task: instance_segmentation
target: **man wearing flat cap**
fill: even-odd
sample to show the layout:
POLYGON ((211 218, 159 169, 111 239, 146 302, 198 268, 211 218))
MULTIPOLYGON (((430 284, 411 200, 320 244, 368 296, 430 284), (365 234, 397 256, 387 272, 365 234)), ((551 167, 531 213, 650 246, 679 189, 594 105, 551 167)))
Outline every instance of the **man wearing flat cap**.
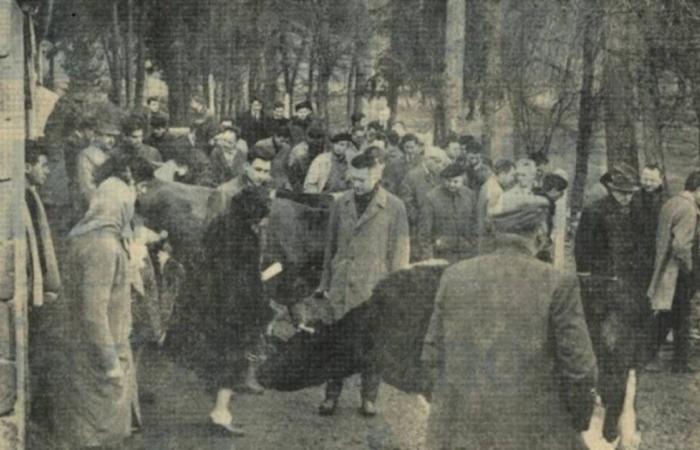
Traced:
POLYGON ((95 172, 109 157, 114 152, 117 139, 120 135, 120 131, 115 123, 103 121, 97 125, 94 136, 90 145, 82 150, 78 156, 77 163, 77 184, 79 196, 76 200, 78 201, 78 210, 81 216, 87 209, 94 193, 97 189, 97 185, 95 181, 95 172))
POLYGON ((535 257, 547 235, 547 208, 535 205, 523 205, 517 209, 494 218, 496 249, 491 253, 459 262, 446 269, 441 279, 421 358, 425 366, 436 369, 426 440, 426 449, 508 449, 569 450, 581 447, 583 436, 577 435, 588 428, 595 401, 596 362, 583 313, 576 276, 558 271, 535 257))
MULTIPOLYGON (((334 204, 330 214, 321 283, 316 296, 326 298, 336 321, 342 318, 345 314, 368 300, 375 285, 389 273, 407 267, 409 262, 409 245, 408 224, 403 202, 380 186, 383 167, 379 148, 370 147, 351 161, 348 174, 353 189, 341 196, 334 204)), ((361 413, 366 416, 374 416, 377 412, 374 403, 377 398, 380 380, 375 367, 364 367, 362 371, 362 400, 361 413)), ((328 380, 325 399, 319 408, 320 415, 332 415, 336 410, 343 385, 343 379, 328 380)))
POLYGON ((419 245, 418 256, 419 260, 434 258, 446 259, 450 262, 455 262, 475 255, 477 243, 476 222, 476 211, 473 201, 473 195, 463 183, 464 167, 457 163, 453 163, 443 169, 440 175, 442 184, 432 189, 426 196, 425 202, 421 210, 418 229, 418 241, 419 245))
POLYGON ((313 160, 306 176, 304 184, 304 193, 335 193, 344 191, 349 189, 347 177, 347 170, 348 162, 352 160, 357 154, 357 150, 349 133, 341 133, 334 135, 331 139, 332 151, 322 153, 313 160))

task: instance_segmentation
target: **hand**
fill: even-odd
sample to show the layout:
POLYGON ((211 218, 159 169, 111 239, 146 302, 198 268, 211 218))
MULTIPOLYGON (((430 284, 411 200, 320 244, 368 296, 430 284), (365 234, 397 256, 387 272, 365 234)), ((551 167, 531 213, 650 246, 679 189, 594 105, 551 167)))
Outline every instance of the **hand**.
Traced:
POLYGON ((167 240, 169 235, 167 230, 164 230, 160 232, 159 236, 161 241, 167 240))
POLYGON ((109 370, 106 375, 109 382, 112 382, 121 385, 125 374, 122 368, 121 364, 117 363, 116 366, 109 370))

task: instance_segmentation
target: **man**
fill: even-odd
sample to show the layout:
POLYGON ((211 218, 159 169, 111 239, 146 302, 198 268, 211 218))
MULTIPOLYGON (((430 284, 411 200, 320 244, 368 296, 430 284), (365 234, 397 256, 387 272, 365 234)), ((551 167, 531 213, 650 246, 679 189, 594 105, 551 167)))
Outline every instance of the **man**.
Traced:
POLYGON ((143 143, 146 128, 140 118, 136 116, 131 116, 125 120, 122 126, 122 142, 125 146, 135 150, 135 155, 144 159, 154 166, 160 165, 163 161, 161 154, 157 149, 143 143))
POLYGON ((306 176, 311 163, 317 156, 327 151, 328 144, 326 136, 326 131, 318 124, 313 124, 308 128, 305 140, 304 140, 292 147, 287 164, 287 172, 290 184, 292 189, 298 192, 303 191, 303 187, 306 176))
POLYGON ((287 125, 272 129, 272 137, 260 141, 254 145, 266 153, 274 155, 271 172, 272 182, 272 186, 277 189, 282 188, 290 188, 289 181, 288 164, 291 151, 291 133, 287 125))
POLYGON ((246 156, 248 149, 244 140, 238 138, 241 129, 235 125, 232 120, 222 120, 222 132, 217 135, 214 139, 214 149, 210 156, 212 168, 212 173, 215 185, 219 185, 241 174, 246 160, 246 156))
POLYGON ((70 199, 76 216, 82 212, 75 209, 80 203, 81 197, 78 184, 78 158, 81 151, 90 145, 94 139, 97 122, 93 116, 89 116, 84 118, 78 123, 78 127, 69 135, 64 144, 64 161, 66 173, 68 178, 70 199))
POLYGON ((641 268, 640 279, 644 287, 648 286, 653 275, 658 224, 661 209, 668 197, 663 186, 663 180, 660 168, 652 164, 644 167, 641 172, 640 181, 641 188, 635 195, 632 202, 632 210, 636 217, 634 221, 638 224, 640 236, 639 242, 641 254, 640 258, 641 268))
POLYGON ((481 187, 491 175, 492 173, 489 167, 484 161, 482 153, 482 146, 472 136, 467 135, 460 137, 460 145, 462 153, 463 162, 466 172, 466 177, 465 182, 468 188, 477 196, 480 191, 481 187))
POLYGON ((395 194, 398 194, 400 186, 404 178, 409 171, 420 163, 420 143, 418 137, 410 133, 404 135, 401 139, 399 145, 399 151, 387 154, 386 159, 386 169, 385 169, 382 183, 387 190, 395 194))
POLYGON ((152 115, 150 122, 150 133, 144 140, 145 144, 158 150, 162 157, 163 161, 167 161, 173 158, 175 149, 174 148, 176 137, 171 134, 168 129, 169 124, 167 115, 160 113, 152 115))
POLYGON ((242 174, 218 186, 208 199, 207 214, 206 222, 210 223, 219 216, 226 213, 230 204, 232 198, 242 191, 246 187, 253 187, 260 188, 264 187, 270 180, 271 163, 275 155, 259 147, 253 147, 248 153, 242 174))
POLYGON ((447 156, 454 162, 458 160, 462 154, 462 151, 458 136, 454 133, 450 133, 447 138, 446 149, 447 156))
POLYGON ((558 168, 554 172, 545 174, 542 178, 540 186, 532 189, 533 193, 544 198, 549 202, 548 207, 548 225, 550 232, 550 239, 549 243, 537 256, 542 261, 560 265, 564 256, 564 251, 566 228, 566 202, 564 198, 568 185, 568 176, 566 172, 558 168), (559 208, 564 211, 558 211, 559 208))
POLYGON ((156 171, 156 177, 163 179, 162 171, 176 169, 174 175, 173 181, 200 186, 215 187, 210 159, 199 145, 197 134, 199 127, 197 123, 192 123, 189 128, 188 134, 183 136, 178 136, 173 145, 173 155, 172 160, 165 164, 156 171))
POLYGON ((592 390, 595 386, 596 362, 582 309, 577 280, 574 275, 562 273, 534 258, 546 233, 546 207, 525 207, 496 220, 497 248, 495 252, 458 263, 446 269, 441 280, 426 338, 422 358, 429 367, 433 361, 441 361, 432 395, 426 442, 428 449, 519 449, 557 450, 581 448, 583 437, 575 433, 587 430, 595 400, 592 390))
POLYGON ((267 134, 269 138, 275 130, 284 127, 288 127, 289 123, 289 119, 285 117, 285 103, 278 101, 273 104, 272 116, 267 126, 267 134))
POLYGON ((358 149, 362 150, 366 147, 367 141, 366 128, 361 125, 356 125, 351 128, 351 132, 354 144, 358 149))
MULTIPOLYGON (((400 199, 389 193, 379 185, 383 168, 379 158, 379 149, 370 147, 351 161, 349 176, 353 188, 336 201, 330 215, 322 279, 318 292, 327 299, 337 321, 350 310, 367 301, 375 284, 387 274, 407 266, 409 261, 409 247, 408 224, 404 206, 400 199)), ((362 372, 362 400, 361 413, 368 417, 376 415, 377 411, 375 406, 380 380, 374 367, 366 367, 362 372)), ((331 415, 336 411, 344 380, 330 380, 326 386, 326 396, 319 408, 320 415, 331 415)))
POLYGON ((148 137, 152 131, 150 127, 151 121, 154 116, 161 113, 161 106, 159 98, 154 96, 150 96, 146 101, 146 104, 141 114, 138 115, 141 120, 146 128, 145 130, 145 136, 148 137))
POLYGON ((494 166, 494 174, 488 178, 481 188, 478 194, 477 205, 477 230, 480 241, 489 233, 489 216, 500 213, 502 208, 501 201, 504 192, 512 188, 515 183, 515 166, 512 161, 505 159, 499 159, 494 166))
POLYGON ((656 242, 656 256, 653 276, 647 293, 656 318, 657 333, 654 342, 654 350, 658 351, 660 344, 664 341, 669 328, 673 328, 673 347, 672 372, 677 373, 691 373, 695 371, 689 366, 691 315, 691 301, 696 291, 700 262, 698 258, 698 219, 700 199, 700 172, 696 171, 687 176, 684 191, 673 197, 665 203, 661 211, 656 242))
POLYGON ((308 130, 314 121, 312 103, 307 100, 297 104, 295 107, 295 114, 289 124, 292 137, 292 145, 295 145, 301 142, 306 138, 308 130))
POLYGON ((29 341, 31 412, 33 419, 45 420, 49 405, 48 374, 52 368, 49 360, 48 343, 46 333, 51 325, 52 315, 50 310, 47 312, 45 303, 51 303, 58 298, 61 287, 61 281, 49 223, 41 198, 38 191, 45 182, 49 174, 48 160, 44 143, 40 141, 26 141, 25 150, 25 175, 26 185, 23 217, 27 250, 27 287, 29 310, 29 341))
POLYGON ((365 127, 366 125, 366 117, 364 113, 360 112, 355 112, 350 116, 351 122, 351 129, 353 129, 357 126, 360 126, 365 127))
POLYGON ((195 130, 196 146, 209 155, 212 149, 210 143, 212 139, 218 132, 218 125, 213 114, 208 111, 206 105, 204 98, 200 95, 196 94, 191 98, 190 107, 192 115, 192 119, 191 123, 195 126, 195 130))
POLYGON ((87 210, 92 196, 97 188, 94 176, 97 168, 101 166, 115 150, 116 139, 120 134, 120 130, 113 124, 104 122, 98 125, 94 138, 89 146, 82 150, 78 156, 77 167, 78 209, 80 216, 87 210))
POLYGON ((304 184, 304 192, 309 193, 336 193, 346 191, 349 187, 347 176, 347 172, 348 162, 352 160, 358 153, 352 140, 352 136, 348 133, 335 134, 331 139, 332 147, 332 152, 325 152, 317 156, 313 161, 308 171, 304 184))
POLYGON ((267 124, 263 114, 263 104, 259 99, 255 98, 251 101, 250 111, 243 115, 239 120, 241 132, 240 133, 241 138, 250 146, 252 146, 259 141, 268 137, 267 124))
POLYGON ((452 163, 441 172, 442 185, 431 190, 427 195, 420 213, 418 231, 418 240, 420 247, 418 259, 439 258, 454 262, 476 255, 476 236, 475 211, 472 194, 463 184, 463 167, 457 163, 452 163))
POLYGON ((601 395, 606 412, 603 434, 610 443, 618 436, 617 422, 622 410, 628 371, 637 368, 643 341, 641 334, 647 326, 648 318, 644 313, 644 288, 639 281, 639 249, 638 224, 634 223, 631 207, 632 197, 639 190, 637 171, 625 163, 616 165, 601 177, 600 181, 607 191, 607 195, 584 208, 582 212, 574 244, 574 256, 582 287, 582 297, 591 336, 601 371, 601 395), (626 338, 632 347, 624 355, 625 360, 615 360, 619 355, 610 356, 610 349, 603 336, 615 330, 603 330, 602 325, 617 308, 623 308, 618 328, 632 330, 640 335, 626 338))
POLYGON ((411 260, 415 260, 419 256, 418 245, 418 228, 421 212, 426 200, 427 194, 433 189, 440 184, 440 173, 446 164, 447 158, 446 154, 441 149, 434 147, 430 147, 425 152, 419 165, 408 172, 401 183, 398 195, 403 201, 406 208, 409 226, 412 247, 411 260))

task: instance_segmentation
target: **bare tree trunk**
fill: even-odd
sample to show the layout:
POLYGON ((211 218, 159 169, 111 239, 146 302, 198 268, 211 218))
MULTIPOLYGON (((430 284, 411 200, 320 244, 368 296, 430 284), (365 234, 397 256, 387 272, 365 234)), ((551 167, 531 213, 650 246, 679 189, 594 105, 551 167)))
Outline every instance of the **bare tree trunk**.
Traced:
POLYGON ((586 0, 586 13, 583 18, 582 82, 580 96, 578 123, 578 133, 576 145, 576 160, 573 184, 570 196, 571 217, 575 217, 582 208, 588 170, 588 164, 594 125, 597 115, 597 103, 594 97, 594 90, 595 63, 599 50, 599 39, 601 24, 601 13, 599 0, 586 0))
POLYGON ((388 83, 387 99, 388 107, 390 112, 388 124, 388 127, 391 128, 397 120, 398 114, 399 88, 399 83, 395 80, 389 80, 388 83))
POLYGON ((605 27, 606 51, 603 63, 603 104, 605 112, 605 128, 608 168, 620 163, 625 163, 629 165, 637 172, 639 164, 635 125, 635 104, 634 89, 635 81, 631 75, 631 55, 634 44, 631 38, 631 24, 627 13, 620 11, 619 1, 611 0, 606 0, 605 27))
MULTIPOLYGON (((354 98, 356 75, 356 68, 357 60, 354 56, 353 59, 349 72, 348 71, 346 94, 346 116, 350 119, 354 111, 354 98)), ((349 119, 347 122, 351 122, 349 119)))
POLYGON ((314 39, 311 44, 309 51, 308 76, 308 82, 307 98, 312 101, 314 94, 314 86, 315 78, 314 80, 316 61, 316 44, 314 39))
POLYGON ((357 12, 358 28, 355 40, 354 65, 354 98, 352 108, 352 113, 366 113, 368 107, 367 86, 368 77, 371 65, 371 57, 369 51, 369 40, 370 36, 369 25, 370 20, 369 15, 369 0, 359 0, 357 3, 357 12))
POLYGON ((501 155, 495 155, 492 146, 496 124, 496 104, 500 96, 501 66, 501 0, 486 0, 486 21, 488 28, 488 49, 487 54, 485 84, 482 99, 482 105, 481 109, 483 122, 482 137, 485 153, 495 160, 501 155))
POLYGON ((148 9, 147 0, 140 0, 139 15, 137 26, 137 44, 136 65, 135 84, 134 107, 140 107, 144 101, 145 79, 145 45, 144 38, 145 30, 148 13, 148 9))
POLYGON ((114 103, 120 106, 123 106, 122 99, 122 77, 121 68, 120 47, 121 39, 120 35, 119 12, 119 0, 113 0, 112 5, 112 34, 111 49, 105 48, 105 51, 111 51, 111 59, 110 72, 112 84, 112 88, 110 94, 110 100, 114 103))
POLYGON ((464 129, 464 72, 465 50, 466 0, 447 0, 446 28, 445 33, 445 70, 443 83, 443 102, 445 117, 443 121, 445 127, 449 130, 460 132, 464 129))
POLYGON ((131 109, 134 105, 132 94, 132 47, 133 25, 133 8, 134 10, 133 0, 127 0, 127 28, 124 39, 124 67, 125 89, 125 106, 131 109))

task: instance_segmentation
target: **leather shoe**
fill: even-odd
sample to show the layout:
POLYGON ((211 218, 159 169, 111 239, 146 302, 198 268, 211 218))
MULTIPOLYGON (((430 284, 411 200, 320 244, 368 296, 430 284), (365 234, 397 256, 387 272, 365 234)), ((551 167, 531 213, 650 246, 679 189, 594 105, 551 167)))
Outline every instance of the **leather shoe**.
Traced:
POLYGON ((372 401, 364 400, 362 403, 361 409, 360 411, 363 416, 368 417, 373 417, 377 415, 377 409, 375 405, 372 401))
POLYGON ((227 425, 215 423, 210 420, 209 425, 211 434, 224 437, 229 436, 234 436, 239 437, 244 435, 244 431, 240 428, 235 426, 232 424, 227 424, 227 425))
POLYGON ((319 414, 322 416, 330 416, 334 414, 337 408, 338 401, 333 399, 326 399, 320 404, 319 409, 319 414))

